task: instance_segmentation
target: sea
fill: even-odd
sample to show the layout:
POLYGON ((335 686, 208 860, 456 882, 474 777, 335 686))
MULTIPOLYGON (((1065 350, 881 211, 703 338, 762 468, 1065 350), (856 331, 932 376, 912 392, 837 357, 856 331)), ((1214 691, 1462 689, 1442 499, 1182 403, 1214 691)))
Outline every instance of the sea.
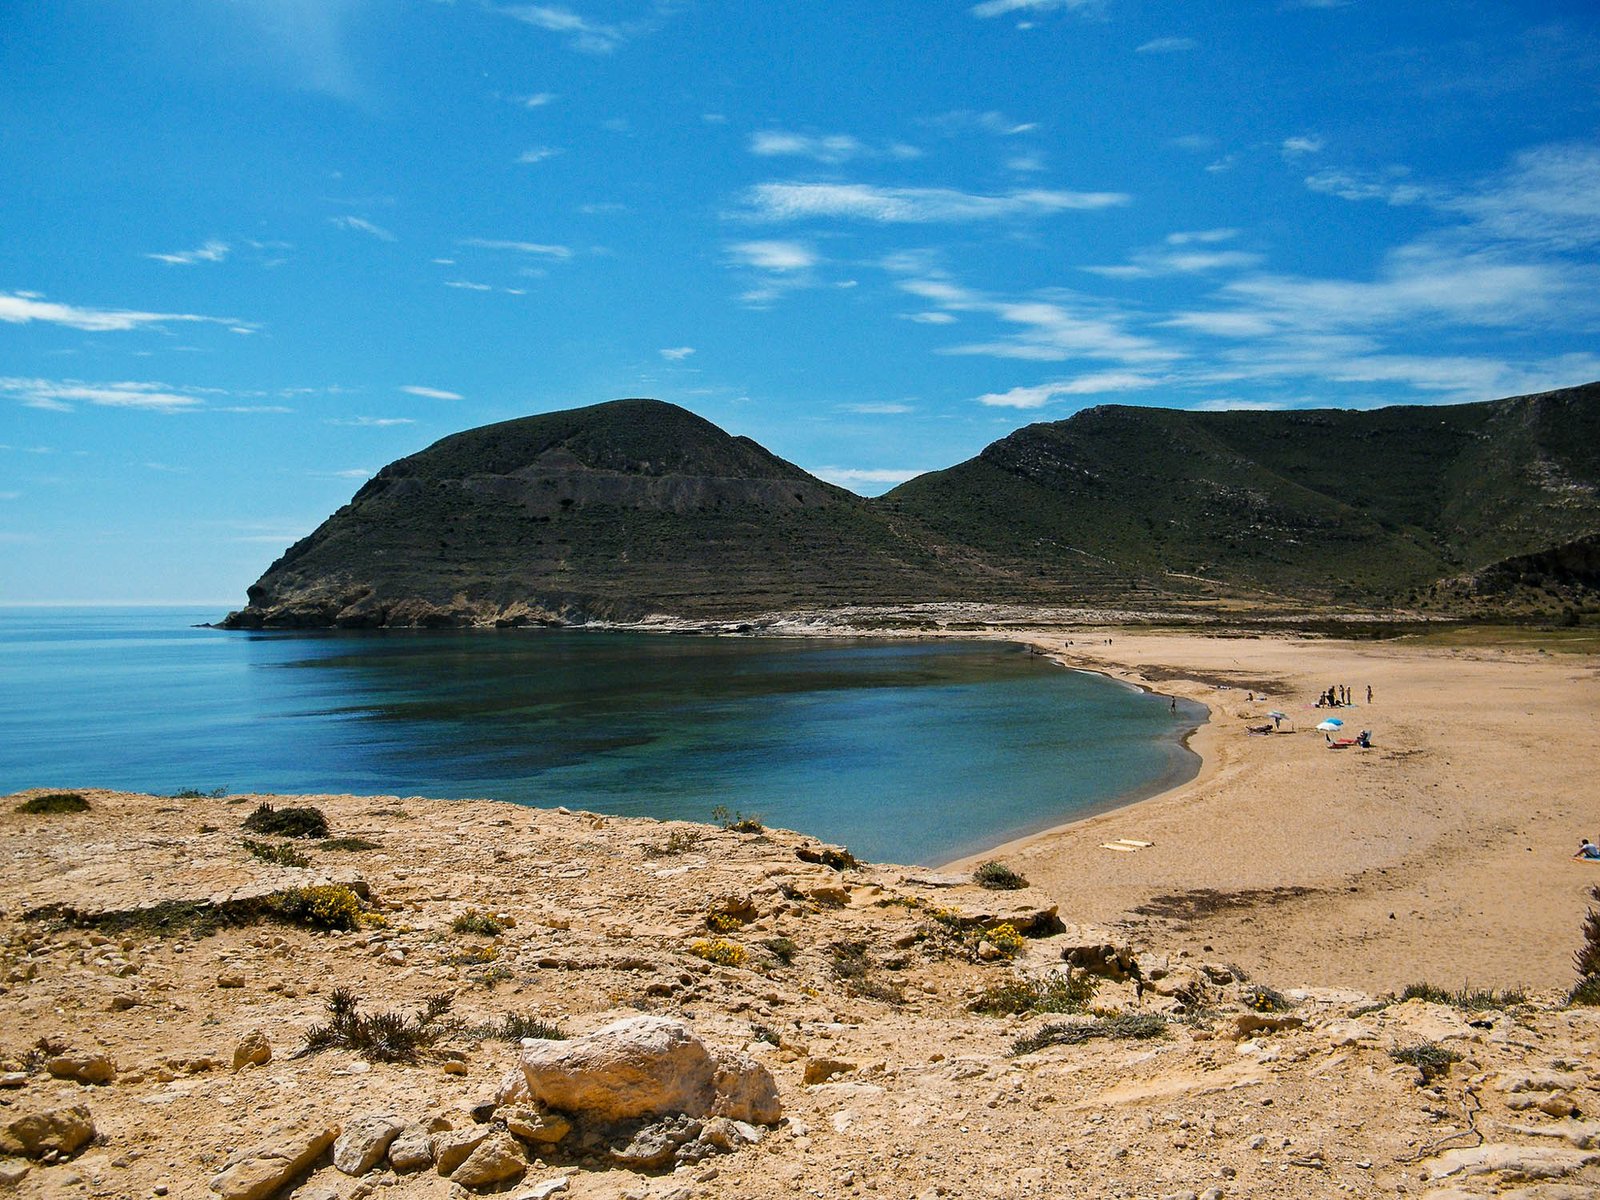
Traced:
POLYGON ((0 791, 101 787, 169 795, 184 791, 330 793, 498 799, 521 804, 701 821, 739 814, 847 846, 861 859, 932 865, 1153 794, 1193 776, 1199 761, 1183 742, 1206 712, 1097 675, 1068 670, 1014 643, 921 639, 717 637, 571 629, 274 633, 203 628, 223 614, 216 608, 13 608, 0 608, 0 791))

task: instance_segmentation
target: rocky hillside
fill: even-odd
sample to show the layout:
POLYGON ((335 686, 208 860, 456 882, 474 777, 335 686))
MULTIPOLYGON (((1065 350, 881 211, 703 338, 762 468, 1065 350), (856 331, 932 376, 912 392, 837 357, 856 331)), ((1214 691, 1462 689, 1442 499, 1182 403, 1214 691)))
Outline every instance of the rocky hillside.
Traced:
POLYGON ((0 802, 10 864, 0 886, 0 1185, 19 1197, 437 1198, 483 1194, 604 1200, 866 1196, 1340 1197, 1401 1194, 1455 1200, 1496 1195, 1572 1200, 1600 1190, 1600 1010, 1546 997, 1427 990, 1408 1000, 1324 989, 1307 979, 1252 980, 1242 965, 1171 957, 1111 929, 1081 928, 1032 890, 986 890, 971 879, 864 863, 797 835, 413 797, 279 797, 264 821, 256 795, 178 799, 89 791, 76 804, 23 793, 0 802))
POLYGON ((1433 581, 1600 531, 1600 383, 1571 389, 1477 404, 1385 408, 1371 411, 1199 412, 1108 406, 1086 410, 1065 421, 1028 426, 988 447, 974 460, 909 481, 884 497, 884 505, 986 559, 1050 579, 1110 570, 1144 578, 1156 587, 1175 576, 1198 576, 1232 589, 1356 604, 1410 600, 1433 581))
POLYGON ((731 619, 804 609, 950 600, 1119 605, 1218 595, 1318 604, 1409 604, 1456 594, 1430 585, 1600 531, 1600 383, 1482 404, 1355 411, 1200 412, 1109 406, 1016 431, 960 466, 922 476, 870 502, 829 484, 671 404, 631 399, 467 430, 386 467, 309 537, 294 545, 250 588, 247 608, 227 618, 232 627, 504 625, 657 615, 731 619))

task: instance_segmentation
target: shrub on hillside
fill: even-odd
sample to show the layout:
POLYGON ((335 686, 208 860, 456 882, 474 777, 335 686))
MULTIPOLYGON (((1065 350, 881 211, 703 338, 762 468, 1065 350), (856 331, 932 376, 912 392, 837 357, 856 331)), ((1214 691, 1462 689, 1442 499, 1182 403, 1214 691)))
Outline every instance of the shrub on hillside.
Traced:
POLYGON ((252 832, 294 838, 327 838, 329 831, 328 822, 321 810, 310 806, 290 807, 279 810, 269 803, 263 802, 244 821, 243 828, 252 832))
POLYGON ((1015 870, 996 860, 989 860, 979 865, 973 873, 973 880, 982 887, 993 890, 1018 890, 1029 886, 1028 880, 1015 870))
POLYGON ((25 814, 55 814, 84 812, 90 810, 90 805, 81 794, 73 792, 60 792, 36 796, 16 806, 15 812, 25 814))

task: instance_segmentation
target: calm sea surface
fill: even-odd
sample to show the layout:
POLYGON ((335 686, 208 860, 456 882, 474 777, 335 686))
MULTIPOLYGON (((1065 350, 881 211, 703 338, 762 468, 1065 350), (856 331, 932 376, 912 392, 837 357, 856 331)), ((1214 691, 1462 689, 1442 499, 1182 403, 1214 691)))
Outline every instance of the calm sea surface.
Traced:
POLYGON ((1153 697, 1099 677, 1067 671, 1013 646, 976 643, 690 637, 573 631, 269 634, 191 628, 221 615, 216 609, 0 609, 0 793, 28 787, 103 787, 164 793, 182 789, 490 797, 530 804, 706 821, 717 804, 849 846, 868 860, 934 863, 1159 790, 1192 774, 1198 762, 1179 742, 1204 710, 1153 697))

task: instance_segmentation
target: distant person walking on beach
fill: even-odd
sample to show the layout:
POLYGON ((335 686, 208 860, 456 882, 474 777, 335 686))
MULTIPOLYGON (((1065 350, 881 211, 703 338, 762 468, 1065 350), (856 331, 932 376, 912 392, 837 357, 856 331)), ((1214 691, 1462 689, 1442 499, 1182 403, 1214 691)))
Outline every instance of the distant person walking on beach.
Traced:
POLYGON ((1369 706, 1371 705, 1373 700, 1373 690, 1370 684, 1366 688, 1366 700, 1369 706))

